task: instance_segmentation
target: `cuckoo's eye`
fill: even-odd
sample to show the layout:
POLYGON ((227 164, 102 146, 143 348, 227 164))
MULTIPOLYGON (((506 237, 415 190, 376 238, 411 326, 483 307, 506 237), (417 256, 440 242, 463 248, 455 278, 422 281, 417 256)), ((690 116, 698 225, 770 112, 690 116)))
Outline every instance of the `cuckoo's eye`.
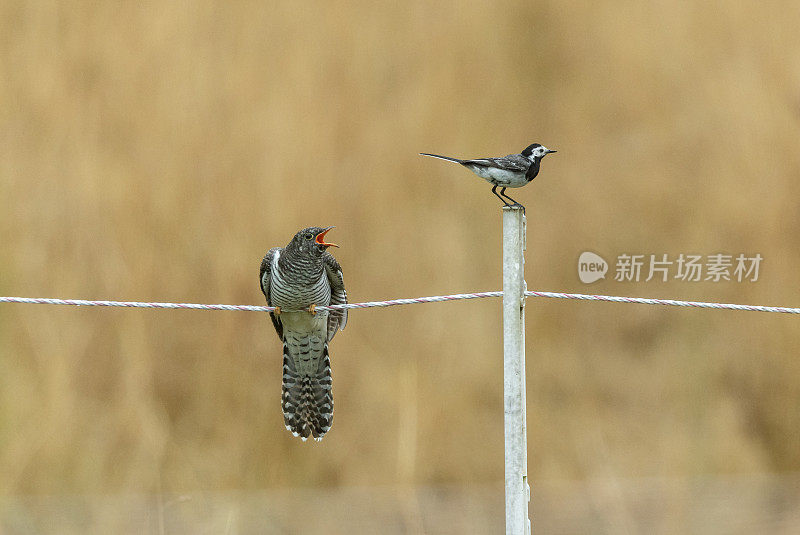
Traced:
POLYGON ((304 235, 304 239, 309 240, 310 240, 314 237, 313 236, 311 233, 307 233, 304 235))

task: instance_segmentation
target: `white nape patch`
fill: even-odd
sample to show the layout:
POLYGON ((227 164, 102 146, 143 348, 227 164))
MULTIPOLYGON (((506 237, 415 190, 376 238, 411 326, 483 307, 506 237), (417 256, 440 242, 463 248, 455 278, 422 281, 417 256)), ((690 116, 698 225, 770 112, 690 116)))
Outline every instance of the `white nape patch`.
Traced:
POLYGON ((280 250, 276 250, 273 259, 272 266, 272 270, 277 270, 278 262, 278 260, 280 256, 280 250))

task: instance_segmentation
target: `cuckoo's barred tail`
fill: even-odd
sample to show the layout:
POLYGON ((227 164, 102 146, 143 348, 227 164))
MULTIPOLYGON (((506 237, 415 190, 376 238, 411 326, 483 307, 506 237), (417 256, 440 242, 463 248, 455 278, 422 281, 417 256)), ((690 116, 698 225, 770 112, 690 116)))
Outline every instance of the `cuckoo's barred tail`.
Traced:
POLYGON ((332 423, 333 414, 332 381, 331 370, 327 342, 325 342, 314 374, 298 373, 287 343, 283 344, 283 365, 282 406, 286 428, 296 436, 300 437, 305 441, 311 434, 318 442, 329 430, 332 423))

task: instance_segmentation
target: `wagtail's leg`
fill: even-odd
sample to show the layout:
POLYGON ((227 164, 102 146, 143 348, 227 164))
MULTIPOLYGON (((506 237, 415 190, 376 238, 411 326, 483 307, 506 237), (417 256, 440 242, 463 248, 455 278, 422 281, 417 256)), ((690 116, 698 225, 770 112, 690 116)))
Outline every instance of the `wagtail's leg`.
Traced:
POLYGON ((503 187, 499 193, 507 199, 513 201, 514 204, 509 206, 518 206, 523 208, 523 211, 525 211, 525 207, 517 201, 509 196, 505 193, 507 187, 503 187))
MULTIPOLYGON (((494 185, 492 189, 492 193, 496 195, 503 203, 506 206, 510 206, 508 202, 496 191, 497 185, 494 185)), ((505 189, 504 187, 503 190, 505 189)))

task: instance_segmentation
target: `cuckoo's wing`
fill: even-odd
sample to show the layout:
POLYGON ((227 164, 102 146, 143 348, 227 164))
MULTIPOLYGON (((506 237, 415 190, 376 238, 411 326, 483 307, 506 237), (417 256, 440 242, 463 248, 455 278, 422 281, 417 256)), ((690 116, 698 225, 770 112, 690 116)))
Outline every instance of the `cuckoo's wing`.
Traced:
MULTIPOLYGON (((270 294, 271 276, 272 266, 276 256, 279 256, 281 249, 276 247, 269 250, 262 261, 260 269, 260 283, 261 289, 265 296, 268 306, 273 306, 270 294)), ((273 324, 280 339, 283 340, 283 330, 282 323, 279 317, 272 312, 269 313, 273 324)))
MULTIPOLYGON (((331 287, 331 305, 347 304, 347 296, 344 284, 342 271, 340 265, 332 255, 326 252, 323 258, 326 275, 331 287)), ((329 310, 328 321, 328 340, 332 340, 337 330, 344 330, 347 320, 347 309, 329 310)))

